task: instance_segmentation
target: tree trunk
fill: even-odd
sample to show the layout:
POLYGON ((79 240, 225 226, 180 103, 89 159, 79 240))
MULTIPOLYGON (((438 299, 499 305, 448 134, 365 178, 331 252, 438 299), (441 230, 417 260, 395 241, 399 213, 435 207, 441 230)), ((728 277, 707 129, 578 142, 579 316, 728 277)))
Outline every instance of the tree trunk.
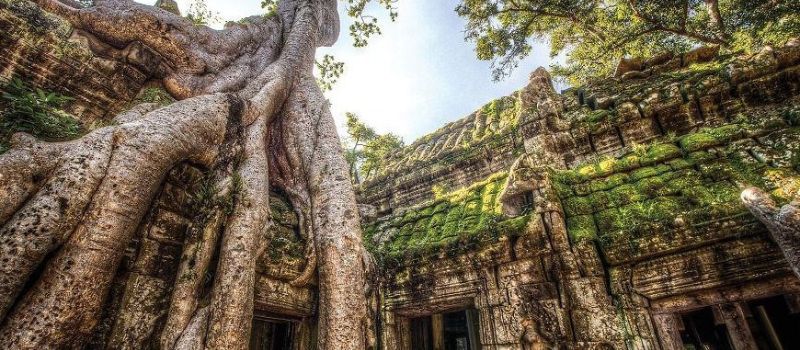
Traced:
MULTIPOLYGON (((252 320, 256 260, 268 242, 270 223, 268 197, 270 184, 283 184, 298 212, 306 213, 306 234, 314 239, 302 285, 309 279, 316 262, 319 282, 319 349, 364 349, 366 306, 363 290, 365 282, 360 227, 348 170, 328 105, 311 75, 316 47, 334 43, 339 32, 335 0, 298 0, 281 2, 277 16, 252 18, 249 24, 233 24, 221 32, 198 26, 172 13, 126 0, 103 0, 84 10, 56 0, 37 0, 42 8, 67 20, 113 50, 138 41, 158 53, 165 62, 158 62, 163 86, 179 101, 167 107, 139 106, 115 119, 120 124, 98 129, 76 141, 44 144, 22 134, 15 135, 12 149, 0 157, 0 201, 7 204, 0 211, 0 341, 7 348, 80 348, 91 336, 123 256, 168 171, 185 160, 210 170, 218 184, 233 184, 226 190, 231 211, 216 207, 189 231, 178 273, 163 333, 149 335, 150 326, 127 339, 124 329, 140 322, 151 326, 154 314, 123 307, 124 322, 115 327, 120 344, 141 344, 145 337, 156 337, 163 348, 247 348, 252 320), (212 270, 215 274, 210 290, 202 288, 202 277, 212 270), (215 270, 210 265, 217 248, 219 258, 215 270)), ((132 286, 125 294, 138 292, 132 286)), ((149 300, 151 296, 131 295, 149 300)))
POLYGON ((708 15, 709 15, 709 22, 712 28, 717 32, 719 37, 724 40, 728 40, 728 35, 726 31, 725 25, 720 12, 719 7, 718 0, 704 0, 708 15))

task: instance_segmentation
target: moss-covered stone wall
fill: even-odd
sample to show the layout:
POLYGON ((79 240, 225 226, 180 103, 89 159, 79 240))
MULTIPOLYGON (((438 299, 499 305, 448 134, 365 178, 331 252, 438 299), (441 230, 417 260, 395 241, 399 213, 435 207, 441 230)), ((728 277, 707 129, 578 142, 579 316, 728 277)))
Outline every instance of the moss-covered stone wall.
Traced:
POLYGON ((625 155, 600 159, 569 170, 554 171, 555 187, 562 202, 572 240, 598 239, 611 263, 628 261, 686 244, 691 240, 701 240, 723 235, 725 231, 752 230, 754 219, 743 205, 739 197, 744 187, 755 186, 770 190, 779 202, 786 203, 795 195, 800 185, 798 169, 800 154, 800 129, 792 126, 781 115, 788 116, 788 109, 772 111, 765 115, 753 115, 738 122, 700 130, 675 139, 637 147, 625 155))
POLYGON ((521 104, 516 93, 490 102, 477 111, 462 119, 448 124, 435 132, 424 136, 387 158, 382 166, 383 171, 376 174, 365 180, 357 189, 359 203, 373 205, 382 213, 389 213, 394 209, 415 205, 434 197, 434 187, 450 191, 466 187, 485 178, 493 173, 507 169, 513 161, 522 151, 522 140, 518 130, 521 104))
POLYGON ((662 55, 640 69, 556 94, 545 70, 533 72, 529 85, 516 93, 514 109, 499 108, 495 101, 474 115, 450 125, 400 151, 388 171, 359 188, 359 203, 377 206, 378 218, 364 224, 365 242, 378 262, 386 340, 397 340, 388 349, 411 347, 404 337, 411 318, 464 307, 477 307, 481 318, 481 341, 485 347, 650 348, 680 349, 682 345, 675 323, 683 312, 711 306, 742 345, 751 339, 747 327, 734 313, 745 301, 776 295, 799 295, 800 284, 762 223, 749 213, 740 198, 743 189, 752 185, 769 191, 779 205, 794 199, 800 187, 800 45, 766 49, 751 55, 719 55, 716 49, 703 47, 683 55, 662 55), (477 135, 485 128, 491 133, 455 152, 447 133, 457 130, 477 135), (509 127, 492 129, 480 116, 517 115, 509 127), (496 162, 497 153, 480 148, 488 144, 504 152, 503 162, 496 162), (460 156, 455 164, 436 155, 460 156))
POLYGON ((394 266, 424 259, 434 259, 440 255, 452 257, 474 250, 483 244, 496 241, 501 237, 521 233, 529 218, 526 214, 515 218, 509 218, 502 215, 499 194, 502 190, 507 177, 505 171, 492 175, 466 188, 443 194, 432 200, 407 209, 368 225, 364 227, 365 241, 368 247, 378 258, 384 267, 394 266))

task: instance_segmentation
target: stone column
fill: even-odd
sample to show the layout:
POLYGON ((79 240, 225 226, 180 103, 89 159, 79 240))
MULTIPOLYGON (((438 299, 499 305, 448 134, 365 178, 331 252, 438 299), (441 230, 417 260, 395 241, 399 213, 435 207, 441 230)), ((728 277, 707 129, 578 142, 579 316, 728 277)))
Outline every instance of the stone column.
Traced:
POLYGON ((727 329, 733 347, 737 350, 757 350, 758 348, 750 330, 746 319, 739 303, 730 303, 713 306, 722 317, 727 329))
POLYGON ((432 324, 433 350, 444 350, 444 325, 443 314, 435 314, 431 316, 432 320, 432 324))
MULTIPOLYGON (((393 345, 393 349, 402 350, 412 350, 411 337, 411 323, 409 319, 404 317, 395 317, 395 325, 396 339, 399 341, 393 345)), ((387 343, 387 349, 390 348, 387 343)))
POLYGON ((679 316, 672 313, 666 314, 654 314, 653 318, 655 325, 661 344, 663 350, 683 350, 684 348, 680 335, 680 329, 681 329, 679 316))

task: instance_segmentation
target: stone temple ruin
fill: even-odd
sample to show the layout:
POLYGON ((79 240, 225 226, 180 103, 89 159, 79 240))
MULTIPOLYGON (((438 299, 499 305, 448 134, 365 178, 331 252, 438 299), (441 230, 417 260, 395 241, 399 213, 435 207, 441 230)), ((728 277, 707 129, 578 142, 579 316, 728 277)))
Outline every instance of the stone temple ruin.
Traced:
POLYGON ((798 187, 798 95, 800 88, 800 46, 765 50, 749 57, 722 57, 714 49, 700 48, 683 55, 666 55, 646 61, 612 78, 556 94, 545 69, 534 71, 528 86, 414 142, 390 159, 386 171, 369 179, 359 188, 360 202, 372 213, 362 216, 367 243, 379 262, 379 326, 383 346, 388 349, 455 349, 454 344, 468 343, 470 349, 549 349, 555 347, 590 349, 701 349, 771 349, 800 347, 797 330, 800 325, 800 282, 762 226, 744 207, 739 196, 746 185, 770 189, 778 201, 790 201, 798 187))
MULTIPOLYGON (((382 172, 373 175, 356 188, 366 244, 375 261, 368 290, 374 346, 381 349, 704 349, 800 349, 800 280, 765 227, 743 205, 739 195, 748 185, 768 190, 780 205, 790 201, 800 187, 800 45, 790 44, 749 55, 722 55, 710 48, 621 64, 616 76, 557 94, 545 69, 533 71, 528 85, 412 143, 387 159, 382 172)), ((37 31, 28 20, 35 7, 0 5, 0 33, 0 58, 0 76, 21 76, 37 86, 75 97, 68 107, 85 125, 105 121, 139 101, 169 101, 152 82, 159 69, 158 57, 145 46, 131 44, 112 60, 91 53, 81 35, 56 18, 47 18, 50 31, 37 31)), ((163 324, 163 314, 149 312, 167 307, 187 227, 197 208, 194 196, 202 186, 200 169, 185 163, 171 171, 129 251, 89 348, 150 348, 151 342, 131 344, 128 339, 156 339, 163 324), (123 311, 157 316, 134 321, 118 316, 123 311)), ((298 220, 283 194, 276 192, 271 198, 273 239, 259 262, 251 349, 310 349, 315 345, 316 289, 295 287, 288 283, 304 272, 307 238, 298 235, 298 220)))

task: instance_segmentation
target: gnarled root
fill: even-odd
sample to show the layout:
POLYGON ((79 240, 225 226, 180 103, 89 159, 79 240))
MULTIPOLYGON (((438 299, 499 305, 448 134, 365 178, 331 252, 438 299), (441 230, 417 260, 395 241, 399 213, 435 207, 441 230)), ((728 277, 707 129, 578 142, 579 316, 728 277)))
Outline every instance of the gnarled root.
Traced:
POLYGON ((367 311, 363 288, 353 286, 364 286, 365 282, 360 225, 355 200, 335 125, 326 101, 311 75, 306 75, 300 78, 288 100, 284 111, 283 136, 290 151, 296 152, 301 165, 300 172, 305 175, 310 196, 312 226, 318 259, 319 297, 319 348, 324 349, 363 349, 366 343, 365 327, 367 311), (303 146, 291 148, 290 143, 303 146))
POLYGON ((0 342, 8 347, 64 348, 85 341, 97 321, 97 315, 125 250, 167 171, 178 162, 190 158, 201 164, 210 164, 226 132, 234 100, 228 96, 220 94, 189 99, 155 111, 136 121, 118 126, 100 129, 78 141, 67 164, 79 164, 64 169, 66 178, 52 177, 28 203, 3 226, 4 236, 2 260, 17 262, 0 271, 2 280, 18 280, 5 295, 16 295, 40 263, 63 242, 63 246, 47 264, 41 276, 17 303, 0 330, 0 342), (16 223, 24 221, 26 209, 38 206, 38 213, 48 215, 52 219, 35 221, 27 226, 16 223), (21 242, 31 232, 37 232, 39 238, 31 244, 21 242), (53 194, 51 188, 63 192, 53 194))
POLYGON ((752 187, 744 190, 741 195, 742 200, 751 213, 767 227, 773 239, 778 245, 786 258, 789 265, 797 276, 800 277, 800 197, 796 197, 792 202, 779 208, 769 195, 757 188, 752 187))
POLYGON ((192 227, 186 239, 183 255, 179 267, 168 313, 168 317, 160 338, 160 345, 162 349, 171 349, 189 324, 200 300, 204 278, 209 269, 212 258, 216 249, 219 233, 224 220, 222 211, 216 209, 203 225, 198 227, 192 227))

